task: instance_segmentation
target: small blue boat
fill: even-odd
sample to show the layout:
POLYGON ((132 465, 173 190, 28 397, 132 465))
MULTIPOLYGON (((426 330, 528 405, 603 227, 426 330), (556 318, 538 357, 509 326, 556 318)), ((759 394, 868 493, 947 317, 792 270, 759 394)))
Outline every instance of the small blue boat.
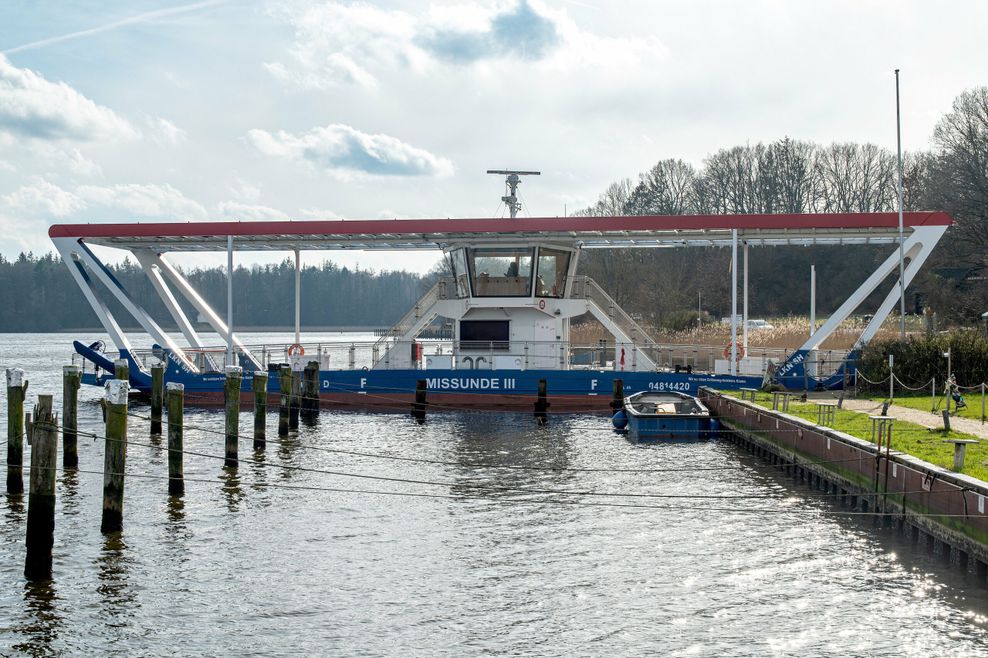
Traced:
POLYGON ((651 391, 644 391, 625 397, 623 408, 616 413, 613 420, 616 428, 620 430, 626 428, 631 438, 638 440, 695 440, 711 438, 715 433, 717 421, 711 418, 709 410, 695 397, 674 391, 655 392, 651 391))

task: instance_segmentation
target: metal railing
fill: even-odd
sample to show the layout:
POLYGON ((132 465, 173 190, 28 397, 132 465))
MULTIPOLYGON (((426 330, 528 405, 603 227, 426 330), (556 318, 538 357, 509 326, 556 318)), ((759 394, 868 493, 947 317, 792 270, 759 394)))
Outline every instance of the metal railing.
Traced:
POLYGON ((578 276, 573 278, 571 298, 578 299, 585 299, 591 302, 604 312, 608 317, 631 341, 644 347, 651 347, 657 345, 645 329, 637 322, 598 284, 588 276, 578 276))
MULTIPOLYGON (((716 372, 719 360, 724 371, 723 346, 602 341, 583 343, 560 341, 458 341, 447 339, 433 339, 402 341, 389 337, 387 343, 334 341, 303 343, 302 361, 317 361, 323 370, 390 369, 405 369, 425 366, 430 361, 435 368, 472 369, 484 368, 561 369, 621 369, 620 356, 623 347, 625 357, 624 370, 639 370, 638 355, 643 354, 653 362, 658 371, 692 370, 698 372, 716 372), (412 344, 421 345, 421 357, 414 367, 412 344)), ((782 364, 794 353, 794 349, 750 347, 738 370, 743 374, 760 375, 769 363, 782 364)), ((808 372, 824 378, 833 374, 847 361, 849 352, 845 350, 818 350, 807 359, 808 372)), ((225 346, 183 349, 201 372, 222 371, 229 362, 225 346)), ((266 369, 272 364, 290 363, 289 349, 291 342, 244 345, 266 369)), ((144 369, 150 368, 152 357, 162 358, 161 350, 137 349, 131 353, 144 369)))

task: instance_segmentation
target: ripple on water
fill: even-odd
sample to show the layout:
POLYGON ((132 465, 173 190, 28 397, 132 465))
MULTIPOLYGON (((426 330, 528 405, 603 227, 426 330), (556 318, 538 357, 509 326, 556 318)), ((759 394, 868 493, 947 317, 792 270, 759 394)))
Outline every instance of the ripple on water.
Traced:
MULTIPOLYGON (((317 655, 793 655, 986 656, 987 592, 947 565, 913 549, 906 538, 858 519, 829 514, 839 507, 725 442, 639 446, 609 432, 605 416, 555 416, 548 428, 536 428, 527 414, 434 413, 424 425, 397 414, 324 412, 318 424, 260 454, 249 453, 238 472, 223 471, 222 460, 187 455, 187 491, 181 500, 167 497, 162 447, 131 445, 127 468, 153 477, 127 479, 124 534, 110 539, 98 533, 102 476, 84 472, 58 478, 54 583, 27 586, 23 581, 24 501, 4 499, 0 536, 0 654, 57 655, 317 655), (617 503, 623 499, 524 492, 516 489, 693 495, 748 495, 748 499, 635 498, 631 502, 648 508, 564 504, 568 502, 617 503), (309 471, 281 469, 279 465, 434 482, 440 486, 358 479, 309 471), (311 447, 433 460, 437 463, 380 460, 371 456, 315 450, 311 447), (441 497, 392 497, 382 493, 413 492, 441 497)), ((60 392, 61 336, 6 336, 32 381, 31 392, 60 392)), ((188 410, 186 446, 197 453, 222 454, 222 416, 214 411, 188 410)), ((84 391, 79 420, 84 429, 101 431, 95 391, 84 391)), ((100 471, 103 456, 100 442, 80 441, 82 470, 100 471)), ((130 437, 146 444, 147 425, 135 420, 130 437)))

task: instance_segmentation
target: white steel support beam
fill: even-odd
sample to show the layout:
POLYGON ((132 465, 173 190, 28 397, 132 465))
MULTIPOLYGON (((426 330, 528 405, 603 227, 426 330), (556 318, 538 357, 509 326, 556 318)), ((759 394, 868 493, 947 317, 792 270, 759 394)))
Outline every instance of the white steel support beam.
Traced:
POLYGON ((84 243, 80 242, 78 253, 79 257, 112 294, 159 345, 169 349, 180 360, 190 368, 194 367, 182 348, 176 343, 172 337, 159 326, 143 307, 139 305, 99 259, 94 255, 84 243))
POLYGON ((53 240, 56 247, 74 279, 116 347, 118 351, 132 351, 132 346, 109 309, 103 301, 97 297, 91 286, 91 281, 82 264, 79 260, 80 245, 79 241, 73 238, 58 238, 53 240))
POLYGON ((296 344, 300 344, 300 251, 297 247, 294 251, 295 261, 294 297, 295 312, 294 321, 295 336, 294 341, 296 344))
POLYGON ((260 362, 246 348, 237 336, 229 331, 227 325, 192 286, 184 276, 169 262, 161 259, 159 263, 160 270, 178 290, 196 309, 205 319, 210 326, 221 338, 227 345, 231 341, 257 368, 261 368, 260 362))
POLYGON ((233 277, 234 273, 233 266, 233 236, 229 235, 227 242, 227 325, 229 329, 227 333, 227 359, 228 365, 237 365, 233 339, 233 277))
POLYGON ((749 296, 748 243, 744 240, 743 245, 743 326, 743 349, 745 354, 747 354, 749 343, 748 339, 749 323, 749 308, 748 304, 749 296))
MULTIPOLYGON (((808 350, 815 349, 827 339, 847 317, 856 310, 865 299, 881 285, 884 280, 898 268, 899 256, 897 251, 888 257, 803 345, 800 350, 808 350)), ((946 226, 915 227, 912 234, 907 238, 902 246, 905 256, 910 262, 904 266, 904 287, 908 285, 925 262, 946 230, 946 226)), ((872 339, 890 313, 899 295, 899 282, 897 281, 877 310, 872 319, 855 343, 855 349, 862 347, 872 339)))
POLYGON ((178 302, 161 273, 161 267, 162 257, 152 251, 144 250, 134 250, 134 255, 145 271, 152 285, 183 335, 192 347, 201 349, 205 346, 198 333, 178 302))
POLYGON ((730 362, 730 373, 733 377, 737 375, 737 340, 738 336, 737 331, 737 291, 738 277, 737 273, 738 265, 738 234, 736 229, 731 230, 732 237, 731 244, 732 248, 731 257, 731 339, 730 362))

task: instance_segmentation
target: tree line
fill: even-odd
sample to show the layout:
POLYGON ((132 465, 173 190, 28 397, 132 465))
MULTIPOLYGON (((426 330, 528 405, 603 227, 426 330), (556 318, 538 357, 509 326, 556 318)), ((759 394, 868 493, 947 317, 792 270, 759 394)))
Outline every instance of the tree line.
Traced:
MULTIPOLYGON (((303 327, 342 326, 390 327, 423 293, 428 283, 425 277, 407 272, 375 272, 338 266, 328 261, 318 266, 304 266, 301 271, 301 322, 303 327)), ((23 254, 12 260, 0 258, 0 332, 39 332, 100 327, 98 319, 59 257, 53 253, 41 256, 23 254)), ((234 291, 235 327, 294 327, 294 261, 287 259, 279 263, 234 268, 234 291)), ((144 307, 163 327, 174 324, 143 270, 131 260, 108 267, 137 303, 144 307)), ((221 316, 225 316, 227 281, 225 268, 194 268, 184 273, 192 285, 221 316)), ((110 309, 125 328, 139 326, 110 294, 95 282, 98 296, 107 302, 110 309)), ((195 321, 198 313, 182 298, 180 302, 189 319, 195 321)))
MULTIPOLYGON (((699 168, 680 159, 662 159, 635 180, 624 179, 611 184, 593 205, 578 214, 589 216, 658 214, 667 215, 896 211, 897 205, 897 163, 895 153, 874 144, 840 143, 825 145, 785 137, 777 141, 724 148, 706 157, 699 168)), ((956 221, 911 287, 909 310, 925 302, 943 317, 962 322, 973 320, 988 310, 988 287, 984 279, 988 256, 988 87, 980 87, 961 93, 935 127, 928 150, 903 154, 903 198, 905 210, 945 210, 956 221)), ((700 303, 716 315, 729 315, 730 289, 725 249, 690 249, 682 250, 608 250, 585 254, 582 268, 615 292, 618 300, 660 324, 700 303)), ((751 247, 751 313, 767 315, 808 312, 809 264, 816 263, 818 274, 818 308, 821 313, 831 312, 877 263, 890 253, 890 246, 820 246, 803 248, 751 247)))

